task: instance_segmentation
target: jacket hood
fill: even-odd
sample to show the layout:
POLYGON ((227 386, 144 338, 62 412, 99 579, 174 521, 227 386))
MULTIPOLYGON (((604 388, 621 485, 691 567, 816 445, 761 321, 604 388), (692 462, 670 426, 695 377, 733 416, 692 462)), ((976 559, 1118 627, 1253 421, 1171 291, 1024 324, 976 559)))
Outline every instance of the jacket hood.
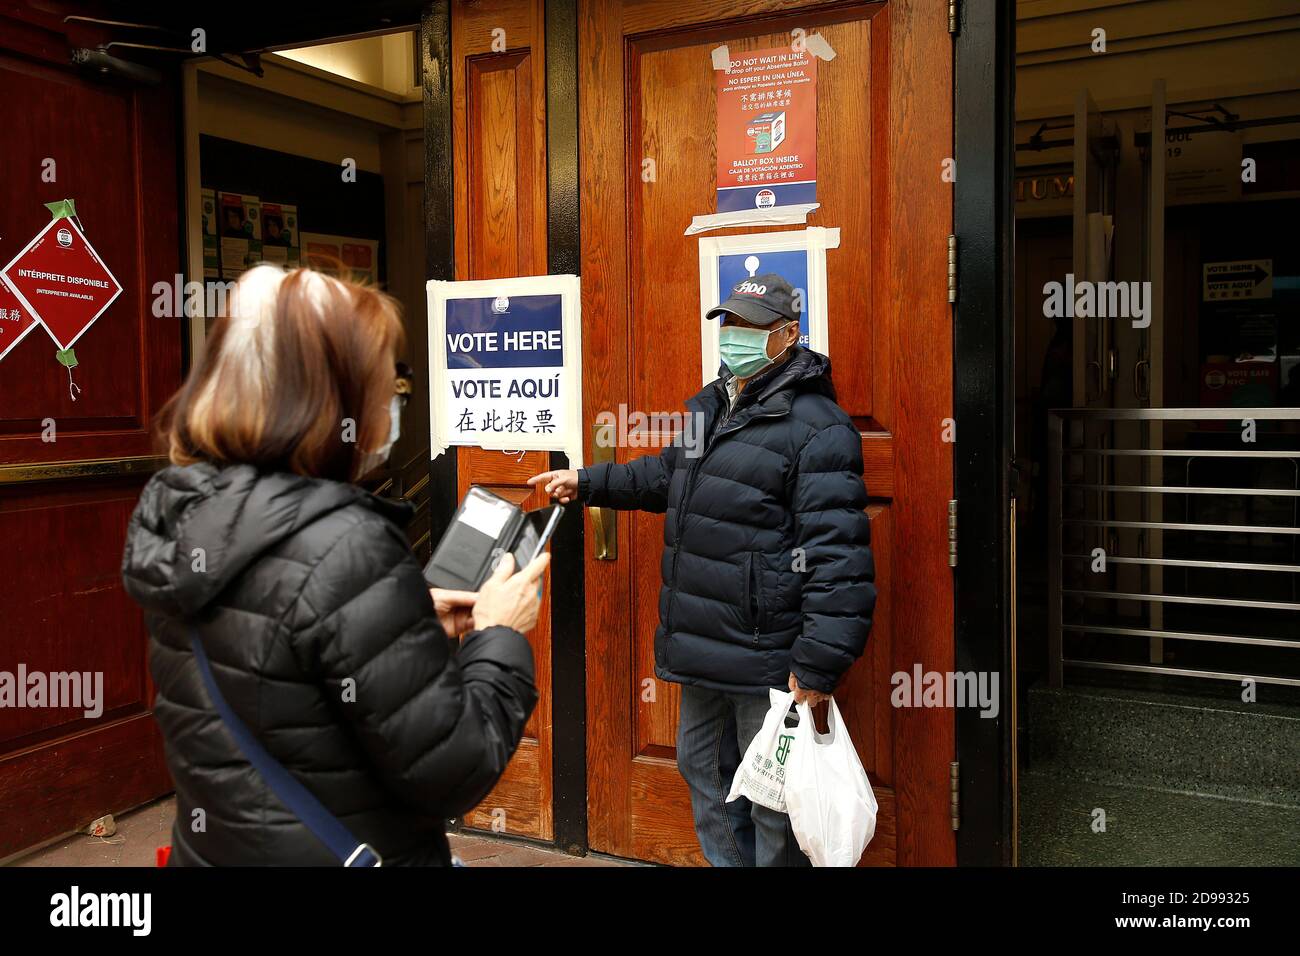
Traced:
POLYGON ((357 502, 403 525, 409 516, 409 506, 380 499, 353 485, 280 472, 260 472, 252 465, 217 466, 206 462, 187 466, 170 466, 155 474, 146 485, 128 527, 122 570, 126 592, 147 610, 186 617, 199 611, 262 554, 323 516, 357 502))

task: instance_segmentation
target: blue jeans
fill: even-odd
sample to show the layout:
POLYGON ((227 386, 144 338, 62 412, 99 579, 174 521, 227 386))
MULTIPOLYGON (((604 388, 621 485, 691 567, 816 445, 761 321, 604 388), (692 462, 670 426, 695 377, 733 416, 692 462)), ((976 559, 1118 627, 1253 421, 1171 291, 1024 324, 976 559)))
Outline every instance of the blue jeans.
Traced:
POLYGON ((746 748, 757 734, 770 707, 768 696, 738 694, 682 685, 676 755, 679 770, 689 787, 696 833, 707 861, 714 866, 811 866, 809 859, 800 851, 786 815, 755 804, 743 797, 726 804, 732 780, 746 748))

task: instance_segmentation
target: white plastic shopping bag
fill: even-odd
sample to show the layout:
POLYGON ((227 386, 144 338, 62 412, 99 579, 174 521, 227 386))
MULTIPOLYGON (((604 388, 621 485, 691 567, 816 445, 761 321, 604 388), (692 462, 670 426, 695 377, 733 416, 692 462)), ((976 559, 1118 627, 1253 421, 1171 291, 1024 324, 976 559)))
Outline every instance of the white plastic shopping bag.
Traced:
POLYGON ((791 825, 801 850, 817 866, 855 866, 875 832, 878 805, 833 697, 829 702, 828 733, 817 733, 809 704, 798 704, 799 723, 791 731, 794 735, 785 764, 784 798, 791 825))
POLYGON ((747 749, 733 779, 727 803, 744 796, 752 802, 782 813, 787 812, 784 792, 790 748, 796 729, 785 727, 785 719, 793 702, 794 693, 769 688, 770 709, 761 728, 747 749))

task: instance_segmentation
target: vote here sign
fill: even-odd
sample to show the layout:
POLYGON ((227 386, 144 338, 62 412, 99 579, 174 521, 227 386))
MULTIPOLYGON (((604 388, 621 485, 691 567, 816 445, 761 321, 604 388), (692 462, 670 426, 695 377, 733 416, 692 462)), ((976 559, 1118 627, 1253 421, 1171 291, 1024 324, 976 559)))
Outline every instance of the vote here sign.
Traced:
POLYGON ((575 277, 547 276, 457 283, 430 283, 430 342, 432 441, 434 455, 449 445, 469 445, 506 450, 561 450, 571 452, 580 445, 580 347, 577 318, 577 281, 575 277))

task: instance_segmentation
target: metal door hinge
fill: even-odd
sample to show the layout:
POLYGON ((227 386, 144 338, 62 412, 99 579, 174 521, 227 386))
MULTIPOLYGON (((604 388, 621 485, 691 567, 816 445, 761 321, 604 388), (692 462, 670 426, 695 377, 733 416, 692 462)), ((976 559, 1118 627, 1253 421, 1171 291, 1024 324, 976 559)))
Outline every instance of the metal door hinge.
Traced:
POLYGON ((950 803, 951 827, 953 831, 959 830, 960 824, 960 770, 958 761, 952 761, 950 765, 950 803))
POLYGON ((958 5, 957 0, 949 0, 948 5, 948 28, 950 33, 955 35, 958 31, 958 5))
POLYGON ((958 503, 956 499, 949 499, 948 504, 948 565, 953 568, 957 567, 958 518, 957 513, 958 503))
POLYGON ((957 237, 949 234, 948 241, 948 301, 951 305, 956 302, 957 290, 957 237))

